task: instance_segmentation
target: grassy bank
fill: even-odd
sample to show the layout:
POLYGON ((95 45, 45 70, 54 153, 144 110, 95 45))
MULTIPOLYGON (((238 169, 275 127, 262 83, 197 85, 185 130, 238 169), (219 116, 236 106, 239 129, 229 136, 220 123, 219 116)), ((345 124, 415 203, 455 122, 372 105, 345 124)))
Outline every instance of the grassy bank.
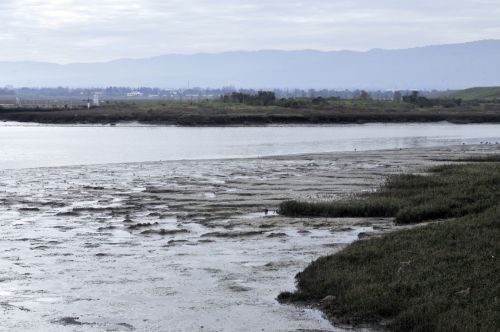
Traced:
POLYGON ((167 102, 131 104, 123 103, 112 104, 93 109, 34 109, 30 108, 0 109, 0 120, 9 121, 67 124, 81 123, 94 124, 101 124, 136 121, 147 124, 156 124, 190 126, 247 125, 290 124, 321 124, 385 122, 390 123, 419 122, 432 122, 447 121, 455 123, 500 123, 500 105, 476 106, 463 106, 452 108, 433 107, 429 108, 419 108, 414 105, 403 103, 375 101, 336 101, 323 105, 310 105, 306 107, 295 108, 276 106, 254 106, 238 104, 229 104, 211 101, 194 103, 184 102, 167 102))
MULTIPOLYGON (((460 218, 388 234, 381 237, 355 242, 339 253, 318 259, 297 275, 298 292, 294 293, 284 293, 279 296, 280 301, 291 302, 320 303, 321 309, 334 321, 353 325, 364 324, 382 325, 389 331, 500 331, 500 208, 500 164, 497 157, 481 159, 479 163, 436 167, 425 177, 406 175, 391 179, 374 197, 380 195, 394 198, 398 195, 408 195, 418 211, 443 211, 435 215, 423 214, 430 220, 437 218, 461 216, 460 218), (420 208, 417 197, 426 202, 420 208)), ((393 209, 406 221, 415 222, 420 213, 415 214, 411 204, 402 209, 393 209)))
POLYGON ((296 217, 306 216, 319 217, 394 217, 397 224, 416 223, 429 220, 460 217, 468 214, 482 212, 498 203, 500 199, 500 163, 488 162, 483 164, 451 165, 438 166, 430 169, 428 175, 397 175, 390 177, 384 185, 377 191, 351 197, 340 201, 322 202, 312 202, 290 201, 282 203, 280 207, 280 214, 296 217))

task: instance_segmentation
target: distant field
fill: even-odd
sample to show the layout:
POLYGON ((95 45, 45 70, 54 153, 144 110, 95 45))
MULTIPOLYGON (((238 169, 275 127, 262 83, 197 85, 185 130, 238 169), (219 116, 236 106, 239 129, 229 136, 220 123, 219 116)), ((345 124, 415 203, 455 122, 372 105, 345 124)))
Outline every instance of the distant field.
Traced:
POLYGON ((455 91, 445 95, 445 97, 454 98, 459 98, 466 101, 475 100, 489 100, 500 99, 500 87, 476 87, 468 89, 455 91))

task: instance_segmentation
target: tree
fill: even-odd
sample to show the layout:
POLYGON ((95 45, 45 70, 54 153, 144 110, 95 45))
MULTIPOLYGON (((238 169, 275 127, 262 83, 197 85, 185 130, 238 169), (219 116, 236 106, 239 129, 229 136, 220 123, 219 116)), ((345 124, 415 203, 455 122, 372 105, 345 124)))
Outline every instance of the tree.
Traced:
POLYGON ((372 100, 372 98, 370 94, 364 90, 363 89, 360 93, 360 95, 358 97, 359 100, 366 100, 364 101, 372 100))
POLYGON ((433 104, 428 98, 421 96, 420 96, 418 91, 412 91, 411 95, 405 96, 403 97, 403 101, 407 103, 413 104, 419 107, 428 107, 433 106, 433 104))

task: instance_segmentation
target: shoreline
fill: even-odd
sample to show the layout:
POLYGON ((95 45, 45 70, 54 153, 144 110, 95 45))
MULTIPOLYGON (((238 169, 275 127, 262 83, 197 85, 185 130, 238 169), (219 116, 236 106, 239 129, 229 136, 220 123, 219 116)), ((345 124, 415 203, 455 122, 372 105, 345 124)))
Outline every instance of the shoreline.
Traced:
POLYGON ((500 121, 496 122, 452 122, 447 120, 433 121, 420 121, 395 122, 381 121, 365 122, 313 123, 309 122, 301 123, 282 123, 230 124, 226 125, 222 124, 206 125, 185 125, 157 123, 146 123, 135 121, 126 121, 114 123, 93 123, 77 122, 63 123, 16 121, 4 120, 0 120, 0 127, 75 127, 108 128, 132 128, 136 127, 141 128, 191 128, 195 129, 210 128, 240 128, 295 127, 299 128, 304 127, 308 128, 321 127, 341 127, 358 126, 381 125, 395 126, 400 125, 427 125, 431 124, 435 125, 444 124, 460 126, 475 125, 498 125, 500 121))
MULTIPOLYGON (((237 157, 219 158, 162 160, 142 161, 103 163, 78 164, 70 165, 61 165, 19 168, 0 168, 0 172, 22 170, 33 170, 59 168, 74 168, 108 166, 112 167, 128 165, 134 166, 141 165, 154 165, 168 163, 181 163, 185 162, 189 163, 206 162, 221 162, 225 161, 229 162, 240 161, 275 160, 297 159, 332 158, 352 158, 357 157, 363 154, 396 154, 405 151, 419 152, 423 153, 432 151, 436 152, 450 150, 457 152, 472 154, 479 152, 479 155, 494 153, 500 150, 500 144, 493 144, 464 144, 442 145, 427 147, 417 147, 389 149, 362 150, 352 151, 342 151, 324 152, 302 153, 262 156, 258 157, 237 157), (491 150, 494 152, 486 152, 491 150)), ((446 159, 440 160, 436 158, 435 162, 449 162, 450 160, 446 159)))

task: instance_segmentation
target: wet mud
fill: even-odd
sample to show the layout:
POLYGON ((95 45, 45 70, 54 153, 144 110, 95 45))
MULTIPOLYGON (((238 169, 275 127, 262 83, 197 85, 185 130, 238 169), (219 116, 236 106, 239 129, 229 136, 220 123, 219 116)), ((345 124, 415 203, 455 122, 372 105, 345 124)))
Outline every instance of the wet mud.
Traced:
POLYGON ((499 152, 495 146, 458 146, 454 147, 291 156, 246 159, 157 162, 11 170, 0 171, 0 331, 343 331, 332 326, 316 310, 279 304, 275 298, 280 292, 294 290, 294 275, 317 257, 337 251, 352 241, 395 229, 391 219, 366 219, 284 218, 275 212, 281 201, 294 198, 324 200, 375 189, 387 175, 406 171, 421 172, 427 166, 440 163, 439 159, 457 158, 477 153, 499 152))

